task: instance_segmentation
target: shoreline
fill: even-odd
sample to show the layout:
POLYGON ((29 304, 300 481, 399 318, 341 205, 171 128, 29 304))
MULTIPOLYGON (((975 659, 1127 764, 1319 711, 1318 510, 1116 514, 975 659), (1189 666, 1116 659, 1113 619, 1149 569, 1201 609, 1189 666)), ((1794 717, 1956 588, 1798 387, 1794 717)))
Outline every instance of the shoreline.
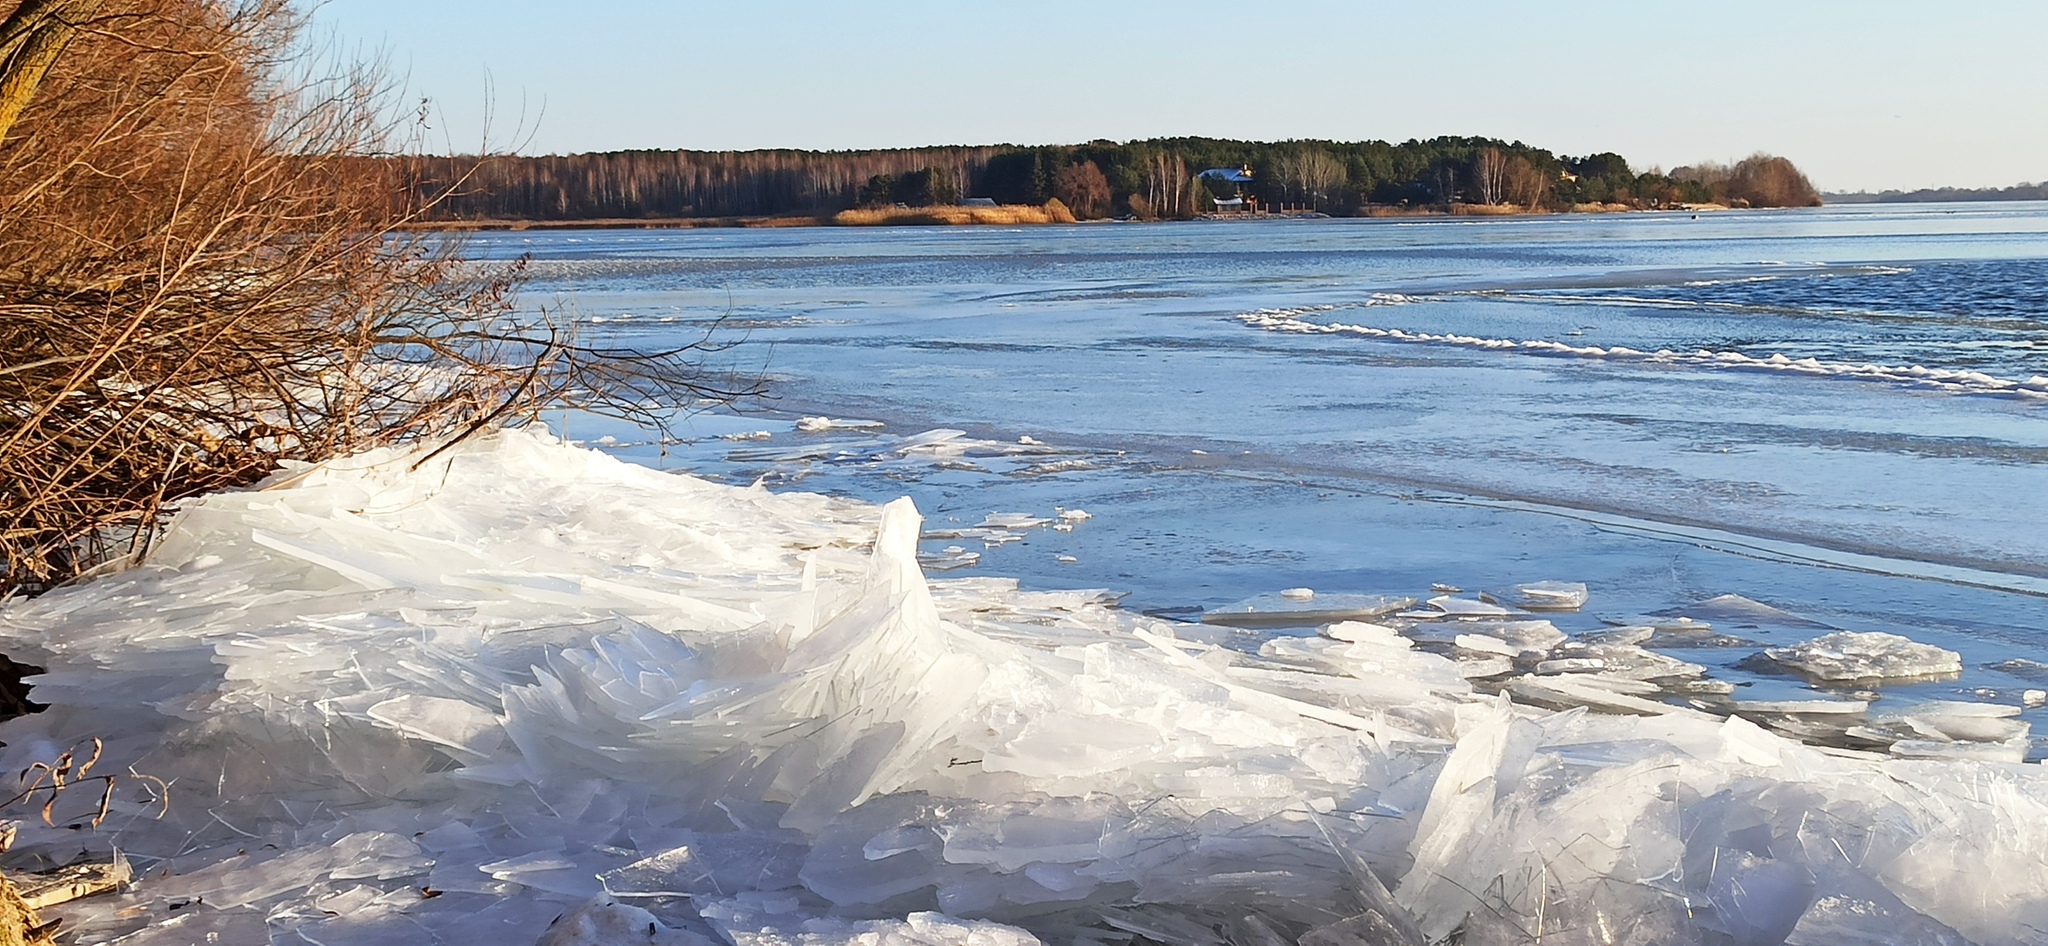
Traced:
POLYGON ((459 232, 604 229, 693 229, 908 226, 1029 226, 1105 223, 1160 223, 1202 221, 1225 222, 1325 219, 1465 217, 1524 217, 1627 213, 1708 213, 1735 209, 1720 204, 1691 204, 1662 208, 1636 208, 1620 204, 1579 204, 1567 209, 1532 210, 1511 205, 1452 204, 1423 206, 1371 205, 1350 216, 1316 212, 1208 214, 1182 219, 1101 218, 1081 220, 1033 205, 1000 205, 993 207, 902 208, 894 212, 844 211, 829 215, 602 218, 543 220, 496 218, 412 221, 396 229, 421 232, 459 232))

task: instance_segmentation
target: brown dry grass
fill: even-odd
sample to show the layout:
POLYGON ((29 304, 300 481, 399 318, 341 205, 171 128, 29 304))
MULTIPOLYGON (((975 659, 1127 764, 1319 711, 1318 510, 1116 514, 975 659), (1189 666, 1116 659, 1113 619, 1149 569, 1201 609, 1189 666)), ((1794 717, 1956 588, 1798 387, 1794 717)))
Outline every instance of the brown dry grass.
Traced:
POLYGON ((828 225, 831 219, 808 215, 779 215, 774 216, 722 217, 670 217, 600 218, 565 220, 534 220, 502 218, 456 219, 429 218, 407 221, 396 228, 405 231, 439 231, 459 233, 477 231, 513 230, 650 229, 783 228, 828 225))
POLYGON ((1457 203, 1448 205, 1420 205, 1408 206, 1386 205, 1367 205, 1358 212, 1358 216, 1373 217, 1483 216, 1512 216, 1550 214, 1556 211, 1542 207, 1529 207, 1510 203, 1490 204, 1457 203))
POLYGON ((939 206, 911 208, 862 208, 843 211, 831 217, 831 224, 843 226, 935 225, 1026 225, 1076 223, 1076 217, 1056 198, 1044 205, 1003 205, 988 207, 939 206))
POLYGON ((1524 215, 1534 212, 1539 213, 1543 211, 1506 203, 1498 204, 1484 204, 1460 203, 1451 205, 1450 214, 1458 216, 1507 216, 1524 215))
POLYGON ((0 875, 0 946, 46 946, 54 941, 55 923, 45 924, 35 909, 25 901, 15 884, 8 878, 0 875))

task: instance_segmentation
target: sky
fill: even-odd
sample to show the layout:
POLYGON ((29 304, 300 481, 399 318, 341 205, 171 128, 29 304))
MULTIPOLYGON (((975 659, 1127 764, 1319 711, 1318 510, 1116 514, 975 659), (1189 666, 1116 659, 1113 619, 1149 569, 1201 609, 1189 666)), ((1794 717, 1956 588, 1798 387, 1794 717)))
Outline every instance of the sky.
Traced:
POLYGON ((2048 3, 2041 0, 1600 2, 1250 0, 1243 2, 798 0, 329 0, 315 12, 313 36, 331 48, 383 57, 404 83, 407 103, 429 98, 431 150, 539 154, 630 149, 864 148, 987 143, 1045 144, 1185 135, 1261 139, 1403 140, 1456 133, 1522 141, 1565 155, 1617 151, 1642 170, 1769 152, 1789 157, 1826 191, 1999 186, 2048 180, 2048 3))

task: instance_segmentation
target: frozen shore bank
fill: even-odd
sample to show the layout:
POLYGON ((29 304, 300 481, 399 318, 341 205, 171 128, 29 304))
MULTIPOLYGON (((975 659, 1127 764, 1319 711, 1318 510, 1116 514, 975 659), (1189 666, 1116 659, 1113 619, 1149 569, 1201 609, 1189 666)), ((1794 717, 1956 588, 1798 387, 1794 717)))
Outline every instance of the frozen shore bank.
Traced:
POLYGON ((16 851, 58 860, 117 844, 144 879, 129 895, 67 908, 88 942, 134 931, 137 942, 256 942, 295 931, 311 942, 523 942, 590 897, 610 893, 675 926, 741 943, 1000 942, 1034 935, 1047 944, 1357 942, 1378 915, 1395 932, 1471 942, 1602 942, 1998 943, 2035 941, 2048 929, 2048 769, 2010 763, 1884 759, 1807 748, 1742 721, 1677 709, 1651 716, 1544 711, 1476 693, 1457 664, 1368 624, 1250 655, 1209 645, 1201 631, 1105 609, 1086 593, 1029 593, 999 579, 929 581, 917 570, 915 510, 717 485, 643 469, 526 433, 469 443, 413 470, 414 456, 374 453, 191 505, 148 565, 0 611, 5 650, 35 653, 52 671, 33 682, 52 711, 6 724, 0 762, 18 769, 91 735, 108 736, 106 771, 127 765, 171 783, 167 816, 130 782, 101 834, 25 825, 16 851))

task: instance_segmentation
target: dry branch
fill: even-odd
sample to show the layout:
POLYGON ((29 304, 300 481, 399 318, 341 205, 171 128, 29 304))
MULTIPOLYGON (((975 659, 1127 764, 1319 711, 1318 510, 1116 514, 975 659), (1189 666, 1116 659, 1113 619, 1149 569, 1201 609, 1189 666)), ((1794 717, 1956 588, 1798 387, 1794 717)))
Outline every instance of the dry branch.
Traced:
POLYGON ((516 317, 510 300, 522 267, 471 265, 448 236, 405 231, 437 198, 418 191, 386 160, 405 134, 386 118, 390 90, 375 71, 350 63, 320 70, 296 39, 302 20, 283 0, 106 0, 92 21, 75 17, 80 0, 28 0, 7 23, 61 6, 77 34, 0 146, 0 547, 7 573, 2 590, 37 590, 112 557, 144 550, 165 507, 187 496, 252 483, 285 459, 319 460, 377 445, 460 436, 564 402, 650 418, 700 397, 739 393, 703 379, 694 347, 652 353, 589 347, 541 316, 516 317))

